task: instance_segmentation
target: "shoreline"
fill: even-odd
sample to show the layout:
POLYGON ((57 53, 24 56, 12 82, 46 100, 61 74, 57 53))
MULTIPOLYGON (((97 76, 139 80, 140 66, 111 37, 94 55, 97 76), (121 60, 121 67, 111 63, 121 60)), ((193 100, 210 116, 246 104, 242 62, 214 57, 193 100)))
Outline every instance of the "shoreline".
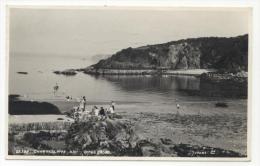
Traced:
POLYGON ((188 69, 184 70, 182 69, 178 70, 154 69, 91 69, 87 68, 85 69, 78 69, 74 71, 83 71, 83 73, 93 75, 180 75, 195 76, 199 76, 204 73, 215 72, 217 71, 214 69, 188 69))
POLYGON ((203 79, 208 81, 219 82, 227 80, 230 80, 236 82, 247 82, 248 76, 248 72, 246 71, 239 71, 235 72, 227 71, 220 71, 216 69, 179 69, 175 70, 167 69, 100 69, 96 69, 92 67, 86 67, 88 68, 78 69, 71 69, 60 71, 55 71, 54 73, 58 75, 63 74, 61 75, 70 76, 74 76, 80 72, 90 75, 97 76, 101 75, 106 76, 112 75, 125 76, 190 76, 199 77, 203 79))

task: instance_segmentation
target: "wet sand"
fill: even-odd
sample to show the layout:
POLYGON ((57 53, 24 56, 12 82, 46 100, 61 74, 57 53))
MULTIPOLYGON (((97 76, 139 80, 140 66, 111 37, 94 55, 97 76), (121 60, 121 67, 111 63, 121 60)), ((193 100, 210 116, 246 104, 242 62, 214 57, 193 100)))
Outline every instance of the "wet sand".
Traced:
MULTIPOLYGON (((178 110, 175 105, 167 106, 162 108, 160 105, 153 104, 153 105, 146 104, 145 108, 142 112, 135 111, 137 106, 133 106, 128 105, 128 110, 126 107, 124 112, 121 112, 122 115, 132 120, 136 127, 136 132, 142 137, 151 139, 155 142, 158 142, 160 138, 168 138, 173 140, 176 144, 183 143, 208 146, 236 151, 244 155, 248 154, 247 153, 247 100, 233 100, 228 101, 224 101, 228 104, 228 108, 216 107, 215 106, 216 101, 209 102, 185 103, 181 103, 181 108, 178 110)), ((124 110, 120 105, 119 106, 118 110, 124 110)))

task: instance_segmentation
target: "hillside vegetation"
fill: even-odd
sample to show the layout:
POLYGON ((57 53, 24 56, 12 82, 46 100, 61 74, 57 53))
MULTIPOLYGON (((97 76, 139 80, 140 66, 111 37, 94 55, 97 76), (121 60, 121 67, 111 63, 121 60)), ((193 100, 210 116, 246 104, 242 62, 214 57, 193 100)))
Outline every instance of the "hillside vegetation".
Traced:
POLYGON ((110 57, 106 59, 100 60, 98 63, 91 66, 92 69, 151 69, 162 68, 174 70, 179 69, 218 69, 232 71, 247 71, 248 63, 248 35, 241 36, 227 38, 223 37, 212 37, 196 38, 174 41, 162 44, 151 45, 135 48, 130 47, 122 50, 116 53, 110 57))

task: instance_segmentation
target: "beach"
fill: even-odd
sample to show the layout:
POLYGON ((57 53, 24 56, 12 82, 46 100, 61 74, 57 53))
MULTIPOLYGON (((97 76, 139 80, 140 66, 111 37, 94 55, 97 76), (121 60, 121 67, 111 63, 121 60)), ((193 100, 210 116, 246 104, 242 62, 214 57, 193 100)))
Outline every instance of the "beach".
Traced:
MULTIPOLYGON (((245 155, 247 154, 247 112, 244 112, 247 104, 247 100, 229 100, 231 99, 223 101, 229 106, 227 108, 217 107, 215 105, 217 101, 203 101, 184 102, 178 101, 182 108, 178 109, 174 104, 166 103, 146 103, 120 102, 116 103, 116 113, 117 113, 130 122, 139 138, 157 143, 162 139, 171 139, 174 144, 188 144, 202 146, 207 146, 229 150, 245 155)), ((47 101, 50 103, 58 107, 61 112, 61 115, 9 115, 9 125, 11 126, 15 124, 30 123, 47 123, 61 121, 57 119, 62 117, 62 121, 66 121, 66 119, 71 119, 64 115, 67 111, 73 109, 71 108, 79 103, 75 101, 67 101, 47 101)), ((107 108, 110 103, 106 102, 87 102, 87 109, 90 110, 95 105, 101 107, 107 108)))

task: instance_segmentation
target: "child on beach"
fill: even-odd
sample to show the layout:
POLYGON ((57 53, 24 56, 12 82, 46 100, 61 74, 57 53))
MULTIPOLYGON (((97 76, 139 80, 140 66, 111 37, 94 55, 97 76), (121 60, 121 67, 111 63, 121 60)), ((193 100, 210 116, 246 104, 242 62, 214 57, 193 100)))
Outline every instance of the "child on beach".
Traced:
POLYGON ((180 109, 180 105, 178 104, 176 104, 177 109, 179 110, 180 109))
POLYGON ((104 108, 102 106, 99 112, 100 117, 101 116, 105 116, 106 115, 105 112, 104 108))
POLYGON ((87 111, 85 111, 81 113, 82 115, 81 116, 81 120, 85 121, 85 120, 89 119, 87 118, 91 116, 89 111, 85 110, 87 111))
POLYGON ((109 111, 107 111, 111 114, 115 113, 114 112, 114 109, 112 105, 109 107, 109 111))
POLYGON ((84 95, 80 101, 80 109, 84 112, 86 108, 86 99, 84 95))
POLYGON ((69 102, 71 100, 69 96, 66 96, 66 100, 69 102))
POLYGON ((79 115, 80 117, 79 112, 79 107, 74 107, 73 118, 76 122, 77 121, 79 120, 79 115))
POLYGON ((92 113, 91 114, 95 116, 98 116, 99 114, 99 108, 98 110, 97 106, 94 106, 92 110, 92 113))

